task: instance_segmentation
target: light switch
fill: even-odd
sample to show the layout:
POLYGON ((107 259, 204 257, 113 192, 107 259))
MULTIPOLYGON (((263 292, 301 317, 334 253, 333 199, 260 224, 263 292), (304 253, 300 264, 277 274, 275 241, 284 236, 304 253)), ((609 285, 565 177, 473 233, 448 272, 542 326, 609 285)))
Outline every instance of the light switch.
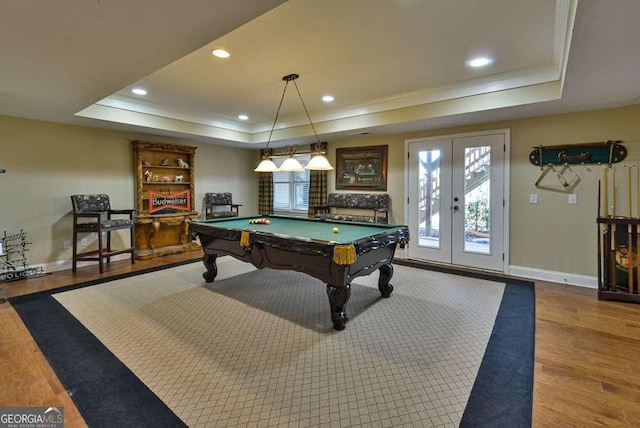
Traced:
POLYGON ((536 194, 530 194, 530 197, 529 202, 532 204, 537 204, 538 202, 538 195, 536 194))
POLYGON ((569 194, 568 197, 568 204, 577 204, 578 202, 577 194, 569 194))

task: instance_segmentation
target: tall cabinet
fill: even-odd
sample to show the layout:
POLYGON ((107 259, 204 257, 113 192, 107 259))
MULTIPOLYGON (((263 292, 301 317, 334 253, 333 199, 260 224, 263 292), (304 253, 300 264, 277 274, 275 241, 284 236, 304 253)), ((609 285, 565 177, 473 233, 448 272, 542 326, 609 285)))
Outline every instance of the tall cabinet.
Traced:
POLYGON ((138 212, 136 223, 136 258, 144 259, 188 251, 197 250, 201 248, 197 243, 192 241, 188 229, 188 221, 200 217, 194 209, 195 181, 194 163, 196 147, 148 142, 150 141, 132 141, 134 178, 136 189, 136 204, 138 212))

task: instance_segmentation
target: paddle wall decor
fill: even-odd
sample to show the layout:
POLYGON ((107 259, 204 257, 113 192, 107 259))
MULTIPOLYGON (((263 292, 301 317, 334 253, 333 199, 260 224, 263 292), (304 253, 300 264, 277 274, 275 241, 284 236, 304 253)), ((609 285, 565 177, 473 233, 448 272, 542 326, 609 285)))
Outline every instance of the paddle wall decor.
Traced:
POLYGON ((581 180, 577 173, 570 165, 601 164, 611 164, 623 161, 627 155, 627 150, 622 144, 622 140, 609 140, 605 142, 584 143, 569 145, 545 146, 537 146, 529 155, 529 161, 534 165, 540 167, 542 172, 536 181, 535 186, 541 189, 567 193, 572 193, 581 180), (548 177, 555 177, 555 182, 549 182, 548 177))

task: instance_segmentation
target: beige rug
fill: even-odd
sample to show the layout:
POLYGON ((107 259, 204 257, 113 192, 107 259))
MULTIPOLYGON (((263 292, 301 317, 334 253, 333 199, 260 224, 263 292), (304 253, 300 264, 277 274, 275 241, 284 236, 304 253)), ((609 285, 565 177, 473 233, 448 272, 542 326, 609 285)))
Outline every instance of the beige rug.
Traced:
POLYGON ((189 426, 216 427, 399 426, 458 426, 489 339, 505 284, 416 269, 397 265, 391 283, 396 287, 390 299, 382 299, 377 288, 378 273, 355 279, 347 309, 350 319, 344 332, 333 331, 324 284, 306 275, 290 271, 260 270, 230 257, 218 258, 219 275, 215 282, 207 285, 202 278, 203 266, 197 263, 57 294, 55 298, 69 310, 189 426))

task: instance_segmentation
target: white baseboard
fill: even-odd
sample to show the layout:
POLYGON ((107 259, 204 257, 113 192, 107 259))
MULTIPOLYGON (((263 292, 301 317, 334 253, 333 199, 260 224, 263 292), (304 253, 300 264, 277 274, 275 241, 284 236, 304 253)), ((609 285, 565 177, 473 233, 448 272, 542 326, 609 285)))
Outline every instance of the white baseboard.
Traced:
POLYGON ((514 276, 523 277, 528 279, 545 281, 596 289, 598 288, 598 284, 597 277, 588 276, 569 273, 559 272, 519 266, 510 265, 509 268, 509 275, 514 276))
MULTIPOLYGON (((34 265, 30 267, 42 266, 44 270, 46 274, 47 273, 64 270, 70 270, 72 267, 72 260, 62 260, 43 264, 34 265)), ((111 257, 111 261, 126 260, 130 259, 130 254, 119 254, 111 257)), ((77 264, 78 269, 80 267, 94 265, 97 267, 98 263, 97 261, 79 261, 77 264)))
MULTIPOLYGON (((510 265, 507 274, 511 276, 524 278, 525 279, 552 282, 567 285, 596 289, 598 288, 598 282, 597 277, 561 272, 552 271, 527 267, 510 265)), ((394 257, 398 259, 407 259, 407 248, 397 248, 394 257)), ((491 271, 486 272, 491 273, 491 271)))
MULTIPOLYGON (((598 288, 597 277, 568 273, 545 270, 527 267, 510 265, 508 274, 512 276, 520 277, 533 280, 537 280, 557 283, 596 289, 598 288)), ((51 272, 71 269, 72 265, 72 260, 62 260, 43 264, 33 265, 31 267, 41 266, 45 272, 51 272)), ((394 257, 400 259, 406 259, 406 249, 397 248, 394 257)), ((125 254, 120 254, 112 257, 113 261, 129 259, 131 255, 125 254)), ((97 265, 97 262, 78 262, 78 267, 93 265, 97 265)))

